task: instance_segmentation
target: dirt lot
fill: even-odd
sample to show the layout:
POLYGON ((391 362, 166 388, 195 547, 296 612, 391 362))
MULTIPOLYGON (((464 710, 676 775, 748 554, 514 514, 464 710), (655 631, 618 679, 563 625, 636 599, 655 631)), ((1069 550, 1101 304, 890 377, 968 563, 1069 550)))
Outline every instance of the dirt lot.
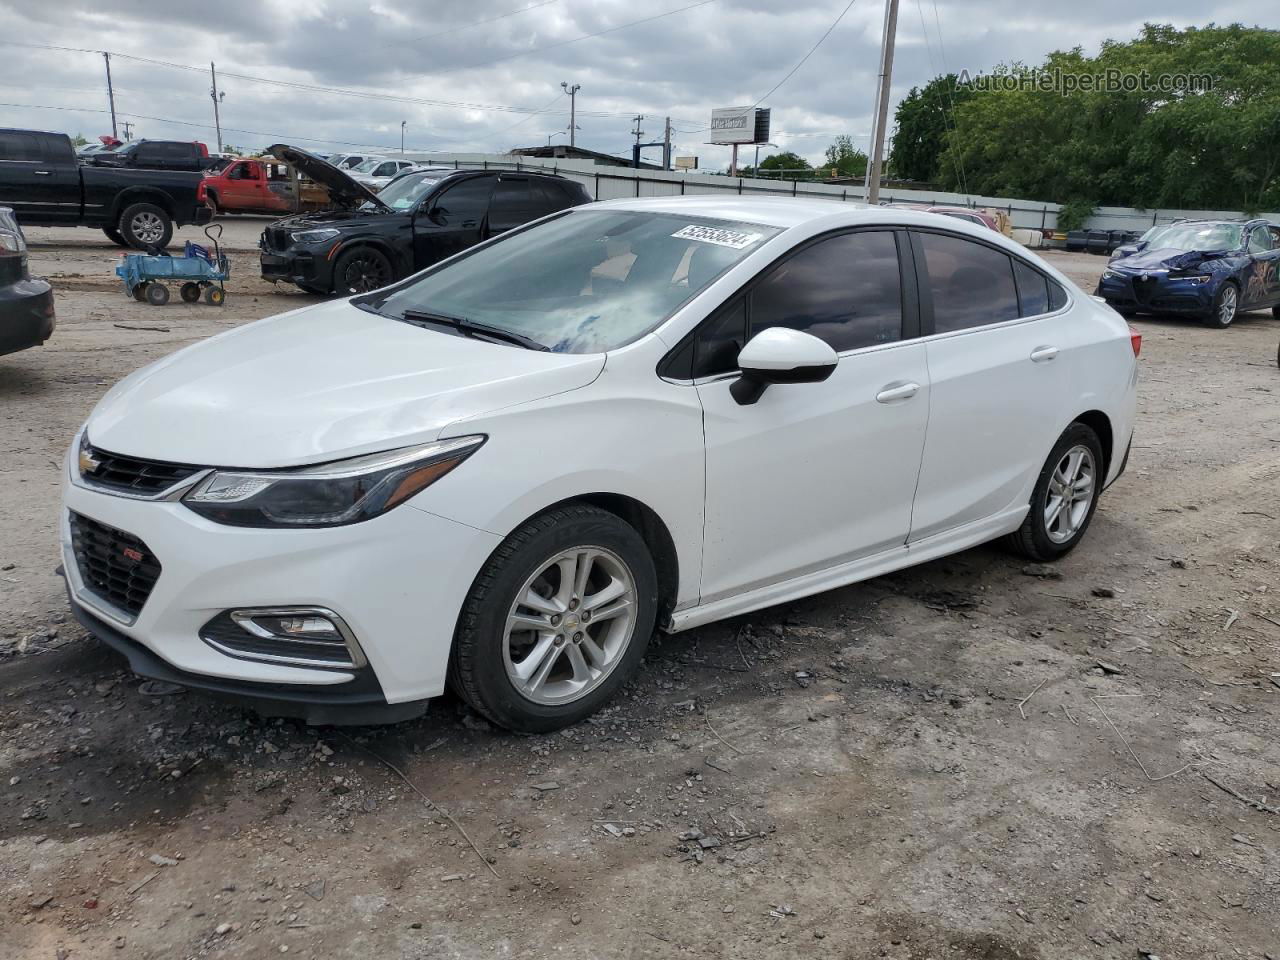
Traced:
MULTIPOLYGON (((46 347, 0 359, 0 597, 0 956, 18 958, 310 957, 877 958, 904 960, 1280 957, 1280 601, 1280 373, 1274 365, 1280 322, 1258 313, 1221 332, 1188 323, 1144 321, 1140 419, 1129 472, 1105 497, 1085 545, 1047 575, 989 547, 891 576, 653 643, 645 668, 615 708, 559 736, 503 736, 444 699, 421 722, 343 732, 264 720, 194 694, 156 692, 70 622, 55 565, 60 456, 74 431, 109 385, 136 367, 233 325, 314 301, 257 280, 253 247, 261 221, 229 226, 235 273, 226 307, 150 307, 125 299, 108 272, 119 251, 92 231, 32 231, 34 266, 58 284, 58 331, 46 347), (436 806, 408 787, 384 761, 395 764, 436 806)), ((1085 255, 1049 255, 1089 289, 1103 262, 1085 255)))

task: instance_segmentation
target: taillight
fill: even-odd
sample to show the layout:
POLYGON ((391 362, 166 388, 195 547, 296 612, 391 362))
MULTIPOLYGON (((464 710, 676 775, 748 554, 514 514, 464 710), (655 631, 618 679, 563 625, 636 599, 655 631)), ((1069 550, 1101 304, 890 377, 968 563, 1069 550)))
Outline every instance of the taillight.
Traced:
POLYGON ((196 197, 197 203, 202 204, 206 203, 207 199, 207 186, 203 180, 197 184, 196 193, 196 197))
POLYGON ((1135 358, 1140 355, 1142 343, 1142 334, 1131 326, 1129 325, 1131 345, 1135 358))

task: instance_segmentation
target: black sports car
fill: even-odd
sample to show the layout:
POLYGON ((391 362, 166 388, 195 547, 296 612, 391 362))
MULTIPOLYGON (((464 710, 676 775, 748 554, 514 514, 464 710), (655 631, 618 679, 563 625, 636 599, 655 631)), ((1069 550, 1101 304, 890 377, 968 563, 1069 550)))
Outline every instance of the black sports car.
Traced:
POLYGON ((1280 317, 1280 227, 1265 221, 1188 220, 1176 222, 1143 237, 1134 253, 1113 260, 1099 281, 1097 293, 1122 314, 1144 313, 1191 316, 1221 328, 1229 326, 1239 312, 1270 307, 1280 317))
POLYGON ((504 231, 568 207, 590 202, 590 195, 580 183, 561 177, 539 173, 432 168, 411 170, 394 179, 376 194, 321 158, 285 144, 269 147, 270 153, 326 187, 336 209, 290 217, 274 222, 263 232, 260 244, 260 267, 265 280, 292 282, 310 293, 349 295, 378 289, 504 231))
POLYGON ((40 345, 51 336, 55 324, 54 301, 51 287, 46 280, 31 278, 28 268, 27 248, 23 234, 10 208, 0 206, 0 355, 40 345))

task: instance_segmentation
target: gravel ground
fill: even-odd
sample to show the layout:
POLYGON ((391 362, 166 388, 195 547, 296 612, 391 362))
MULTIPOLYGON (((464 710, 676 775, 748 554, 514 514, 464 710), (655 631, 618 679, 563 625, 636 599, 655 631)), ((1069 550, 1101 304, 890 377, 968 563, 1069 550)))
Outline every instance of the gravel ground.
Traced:
MULTIPOLYGON (((136 367, 234 325, 316 300, 258 280, 253 245, 264 221, 236 220, 226 230, 235 270, 226 306, 146 306, 124 298, 109 272, 119 250, 91 231, 31 230, 33 268, 56 280, 59 328, 47 346, 0 359, 0 598, 0 956, 22 958, 312 957, 833 958, 912 960, 1280 957, 1280 747, 1275 734, 1280 705, 1280 373, 1274 363, 1280 324, 1268 314, 1245 316, 1228 331, 1145 319, 1139 427, 1127 475, 1106 494, 1085 545, 1047 572, 990 547, 653 643, 643 670, 614 707, 561 735, 522 738, 499 734, 446 697, 419 722, 343 731, 265 720, 202 697, 144 684, 71 622, 55 567, 60 457, 73 432, 108 386, 136 367)), ((1090 289, 1103 263, 1094 257, 1052 253, 1050 259, 1090 289)))

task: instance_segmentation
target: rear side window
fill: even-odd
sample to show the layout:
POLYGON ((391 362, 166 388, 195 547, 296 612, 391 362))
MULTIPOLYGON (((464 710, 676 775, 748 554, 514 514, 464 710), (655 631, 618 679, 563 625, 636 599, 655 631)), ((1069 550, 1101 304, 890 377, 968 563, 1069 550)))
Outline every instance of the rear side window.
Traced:
POLYGON ((501 177, 495 187, 490 207, 490 226, 492 230, 499 231, 513 228, 536 218, 547 212, 539 202, 541 198, 531 191, 529 181, 525 178, 515 178, 501 177))
POLYGON ((924 255, 924 282, 932 298, 934 333, 948 333, 1014 319, 1020 315, 1018 298, 1010 257, 1001 251, 964 238, 932 233, 917 233, 924 255))
POLYGON ((1066 294, 1062 287, 1056 282, 1016 257, 1013 258, 1014 271, 1020 305, 1020 317, 1031 317, 1055 311, 1066 304, 1066 294))
POLYGON ((531 185, 536 194, 543 215, 562 210, 576 204, 578 200, 577 192, 566 185, 551 180, 534 180, 531 185))
POLYGON ((6 132, 0 131, 0 161, 38 161, 44 158, 40 140, 37 134, 18 132, 6 132))
POLYGON ((490 195, 493 189, 495 178, 491 176, 483 176, 470 178, 447 188, 433 206, 433 212, 438 215, 438 222, 448 226, 462 226, 467 227, 478 226, 488 211, 490 195))
POLYGON ((896 341, 902 337, 902 313, 901 275, 894 233, 887 231, 862 231, 822 239, 775 266, 754 289, 749 300, 751 335, 775 326, 794 329, 819 337, 839 352, 896 341))

